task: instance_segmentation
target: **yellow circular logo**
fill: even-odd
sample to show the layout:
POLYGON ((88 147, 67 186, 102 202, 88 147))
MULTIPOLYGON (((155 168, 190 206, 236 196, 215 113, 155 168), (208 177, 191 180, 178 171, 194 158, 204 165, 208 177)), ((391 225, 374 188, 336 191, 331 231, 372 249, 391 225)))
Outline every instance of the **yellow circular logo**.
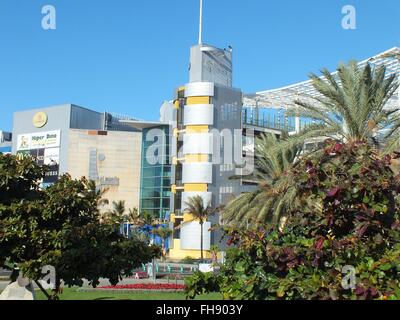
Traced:
POLYGON ((39 112, 37 113, 36 113, 33 119, 33 124, 35 127, 40 128, 44 127, 47 123, 48 119, 47 114, 43 112, 39 112))

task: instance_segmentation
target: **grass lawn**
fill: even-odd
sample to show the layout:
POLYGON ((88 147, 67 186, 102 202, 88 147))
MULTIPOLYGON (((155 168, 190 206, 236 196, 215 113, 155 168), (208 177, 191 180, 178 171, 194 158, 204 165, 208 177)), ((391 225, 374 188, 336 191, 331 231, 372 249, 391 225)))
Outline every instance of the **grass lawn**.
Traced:
MULTIPOLYGON (((109 291, 103 292, 101 291, 97 292, 81 292, 77 291, 77 288, 64 288, 64 293, 60 297, 61 300, 185 300, 185 294, 183 293, 144 292, 130 292, 124 293, 118 292, 114 293, 109 291)), ((195 300, 222 300, 222 295, 218 293, 209 294, 200 296, 195 300)), ((47 300, 45 296, 40 291, 36 291, 37 296, 35 297, 39 300, 47 300)))

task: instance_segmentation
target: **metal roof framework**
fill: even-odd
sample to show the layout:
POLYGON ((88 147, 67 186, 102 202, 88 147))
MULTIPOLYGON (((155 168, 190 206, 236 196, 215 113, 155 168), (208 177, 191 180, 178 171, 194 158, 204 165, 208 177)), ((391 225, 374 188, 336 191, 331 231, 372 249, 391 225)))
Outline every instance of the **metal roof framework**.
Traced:
POLYGON ((155 128, 157 127, 169 125, 168 123, 156 122, 139 121, 135 120, 120 120, 120 123, 130 126, 140 131, 142 131, 146 129, 155 128))
MULTIPOLYGON (((253 107, 273 109, 291 109, 296 108, 295 100, 299 100, 311 103, 316 106, 322 108, 322 105, 314 98, 321 97, 321 96, 314 88, 311 80, 309 80, 288 86, 276 89, 263 91, 252 94, 248 94, 244 95, 243 103, 245 107, 253 107)), ((364 66, 368 63, 373 67, 386 66, 386 78, 394 74, 397 75, 397 81, 400 82, 400 48, 395 47, 391 49, 359 63, 360 68, 364 66)), ((399 108, 400 96, 400 88, 398 91, 388 102, 386 108, 388 109, 399 108)), ((331 74, 334 76, 337 75, 337 71, 331 74)))

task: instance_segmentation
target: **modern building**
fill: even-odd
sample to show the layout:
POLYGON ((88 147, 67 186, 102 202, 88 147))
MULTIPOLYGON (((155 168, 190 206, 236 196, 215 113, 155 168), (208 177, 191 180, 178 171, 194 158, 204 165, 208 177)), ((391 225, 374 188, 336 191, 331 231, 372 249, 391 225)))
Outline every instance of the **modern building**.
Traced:
MULTIPOLYGON (((280 136, 284 133, 291 135, 299 132, 314 120, 288 116, 287 111, 296 108, 295 100, 300 99, 315 103, 314 98, 319 97, 310 80, 283 88, 242 95, 240 90, 233 87, 232 49, 225 50, 200 43, 190 49, 190 65, 189 82, 176 90, 174 100, 162 104, 160 122, 145 126, 143 139, 150 134, 150 138, 143 146, 146 151, 154 145, 152 129, 161 126, 169 126, 169 141, 171 161, 157 166, 158 172, 171 172, 170 223, 174 231, 171 241, 169 258, 181 259, 188 256, 196 258, 200 257, 200 225, 187 210, 186 203, 190 197, 201 196, 205 204, 209 204, 213 209, 225 204, 232 198, 243 192, 253 190, 256 186, 251 180, 242 178, 250 173, 254 165, 254 139, 262 133, 271 133, 280 136), (244 164, 246 169, 238 169, 238 164, 244 164), (231 179, 235 176, 240 178, 231 179)), ((385 65, 387 69, 387 77, 394 74, 399 77, 400 48, 394 48, 361 62, 360 66, 370 63, 373 67, 385 65)), ((225 246, 219 231, 211 231, 211 226, 220 223, 220 218, 217 214, 205 224, 203 238, 203 248, 208 251, 212 245, 217 245, 223 250, 225 246)), ((156 203, 147 202, 148 191, 142 193, 143 204, 148 203, 153 207, 160 203, 160 189, 150 194, 156 203)), ((387 108, 399 109, 399 92, 387 103, 387 108)), ((134 121, 122 121, 138 129, 144 124, 134 121)), ((152 212, 161 217, 165 209, 160 207, 152 212)), ((322 142, 317 139, 309 142, 306 149, 322 142)), ((150 185, 142 179, 142 189, 144 184, 150 185)), ((142 154, 143 160, 147 156, 142 154)), ((166 190, 164 183, 162 190, 166 190)), ((141 162, 147 166, 146 161, 141 162)))
MULTIPOLYGON (((241 190, 241 181, 229 179, 237 173, 234 161, 234 145, 235 135, 239 135, 238 143, 241 143, 242 135, 241 115, 242 111, 242 92, 232 86, 232 50, 221 49, 207 45, 200 44, 191 48, 190 55, 190 67, 189 82, 177 90, 173 104, 177 111, 176 121, 173 128, 176 148, 172 152, 174 165, 172 172, 173 180, 171 202, 171 222, 180 230, 171 244, 170 257, 178 259, 188 256, 199 257, 200 253, 200 225, 187 210, 187 203, 190 198, 200 196, 203 200, 204 204, 216 208, 225 203, 233 196, 240 194, 241 190)), ((203 248, 207 251, 214 245, 220 245, 221 234, 217 231, 211 232, 210 227, 220 223, 220 218, 216 213, 203 227, 203 248)), ((241 161, 242 151, 241 145, 237 150, 241 161)))
POLYGON ((7 154, 11 153, 12 149, 12 133, 10 132, 0 131, 0 153, 7 154))
POLYGON ((50 169, 43 181, 44 186, 54 183, 61 174, 68 173, 74 178, 80 178, 84 176, 96 182, 98 187, 106 192, 104 196, 110 203, 102 209, 107 211, 112 205, 112 201, 125 200, 127 209, 139 206, 139 186, 141 151, 141 133, 119 121, 125 118, 105 112, 101 113, 71 104, 61 105, 18 112, 14 114, 12 154, 28 154, 34 156, 40 164, 50 165, 50 169))
MULTIPOLYGON (((253 190, 257 185, 247 177, 254 171, 254 140, 261 133, 271 133, 279 137, 284 133, 291 135, 297 133, 314 120, 288 116, 287 111, 296 109, 295 100, 309 101, 317 105, 315 100, 318 96, 310 80, 278 89, 261 91, 253 94, 245 94, 233 85, 233 48, 223 49, 202 43, 200 26, 199 43, 190 49, 189 81, 174 91, 172 99, 161 104, 159 122, 148 122, 114 115, 106 112, 100 113, 70 104, 15 113, 12 146, 13 154, 31 154, 41 163, 49 165, 51 169, 44 181, 45 185, 55 182, 61 173, 70 173, 75 179, 84 176, 95 181, 100 188, 106 191, 105 197, 111 201, 124 200, 127 208, 138 207, 140 213, 150 213, 153 217, 168 223, 173 231, 169 244, 169 255, 171 259, 200 258, 201 225, 187 209, 187 200, 199 195, 205 203, 217 212, 203 226, 203 248, 209 258, 211 246, 216 245, 222 250, 226 248, 222 233, 212 226, 223 224, 217 209, 241 193, 253 190)), ((394 48, 362 62, 360 66, 370 63, 374 66, 387 66, 387 76, 395 74, 399 77, 400 48, 394 48)), ((399 109, 399 91, 387 104, 387 108, 399 109)), ((6 134, 10 141, 0 142, 10 145, 11 136, 6 134)), ((315 145, 321 141, 312 141, 315 145)))
MULTIPOLYGON (((189 256, 196 258, 200 257, 200 225, 188 211, 186 204, 191 197, 200 196, 205 204, 215 209, 225 204, 231 199, 243 192, 255 187, 253 183, 231 177, 243 174, 238 167, 246 159, 252 169, 254 152, 251 148, 254 144, 254 136, 263 132, 272 132, 280 134, 279 130, 270 128, 264 123, 254 123, 251 114, 243 109, 243 95, 241 90, 233 87, 232 49, 220 49, 209 45, 199 44, 191 48, 189 82, 176 90, 174 99, 163 104, 160 111, 160 122, 150 123, 128 120, 122 122, 143 133, 141 193, 140 210, 152 212, 156 216, 169 221, 173 232, 170 243, 169 259, 182 259, 189 256), (243 157, 250 154, 249 160, 243 157), (169 204, 168 213, 165 206, 169 204), (246 150, 250 145, 250 153, 246 150)), ((219 214, 217 213, 204 224, 203 233, 203 248, 208 256, 212 245, 225 248, 220 231, 211 231, 211 227, 221 223, 219 214)), ((279 116, 275 116, 274 122, 280 122, 279 116)))

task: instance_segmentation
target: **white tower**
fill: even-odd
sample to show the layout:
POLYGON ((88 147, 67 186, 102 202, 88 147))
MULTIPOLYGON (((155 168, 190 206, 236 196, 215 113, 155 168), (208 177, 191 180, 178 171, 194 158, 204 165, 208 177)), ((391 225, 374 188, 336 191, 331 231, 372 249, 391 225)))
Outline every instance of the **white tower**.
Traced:
POLYGON ((227 50, 208 45, 203 43, 203 0, 200 0, 199 34, 198 44, 190 49, 190 69, 189 82, 210 82, 227 87, 232 87, 232 52, 231 47, 227 50))

